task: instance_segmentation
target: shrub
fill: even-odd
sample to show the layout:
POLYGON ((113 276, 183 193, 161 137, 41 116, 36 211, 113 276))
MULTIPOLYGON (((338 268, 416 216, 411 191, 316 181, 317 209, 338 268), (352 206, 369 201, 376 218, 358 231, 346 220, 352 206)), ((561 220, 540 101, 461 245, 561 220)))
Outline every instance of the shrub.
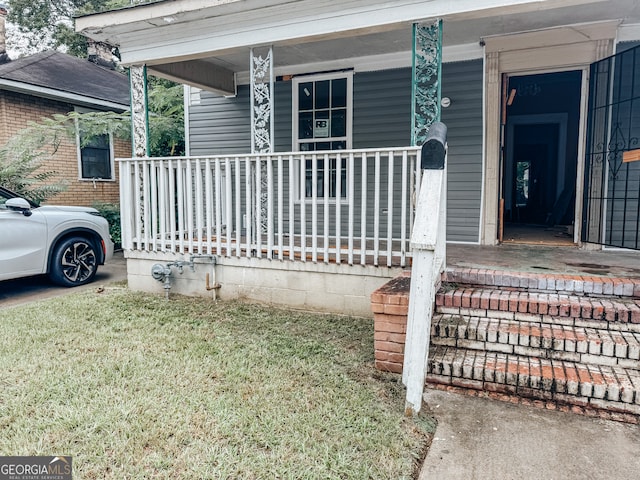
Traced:
POLYGON ((118 204, 106 203, 94 203, 93 207, 97 209, 102 216, 106 218, 109 224, 111 237, 116 245, 121 245, 122 240, 121 235, 120 208, 118 204))

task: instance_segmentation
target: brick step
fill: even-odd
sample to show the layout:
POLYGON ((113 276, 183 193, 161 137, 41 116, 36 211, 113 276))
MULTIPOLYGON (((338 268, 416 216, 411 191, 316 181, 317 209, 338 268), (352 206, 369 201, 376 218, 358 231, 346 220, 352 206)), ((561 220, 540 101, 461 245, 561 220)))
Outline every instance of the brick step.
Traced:
POLYGON ((614 366, 636 369, 640 369, 640 333, 600 328, 589 328, 551 323, 511 320, 487 317, 465 317, 447 314, 435 314, 432 320, 431 331, 431 344, 437 345, 510 354, 562 360, 591 364, 614 366))
POLYGON ((584 365, 576 362, 471 350, 435 345, 430 348, 428 363, 427 382, 437 384, 523 397, 634 415, 640 415, 640 371, 616 366, 584 365))
POLYGON ((577 294, 590 296, 607 295, 622 297, 633 297, 640 298, 640 279, 616 278, 601 276, 587 276, 552 273, 544 273, 486 269, 482 268, 454 268, 447 269, 443 275, 444 282, 468 285, 505 287, 552 293, 577 294))
POLYGON ((534 321, 543 321, 544 315, 564 319, 640 324, 640 298, 622 297, 591 297, 576 295, 542 292, 521 291, 513 289, 485 287, 461 286, 454 287, 450 284, 444 284, 436 295, 436 305, 439 312, 444 313, 485 317, 489 316, 488 311, 507 312, 506 318, 534 321))

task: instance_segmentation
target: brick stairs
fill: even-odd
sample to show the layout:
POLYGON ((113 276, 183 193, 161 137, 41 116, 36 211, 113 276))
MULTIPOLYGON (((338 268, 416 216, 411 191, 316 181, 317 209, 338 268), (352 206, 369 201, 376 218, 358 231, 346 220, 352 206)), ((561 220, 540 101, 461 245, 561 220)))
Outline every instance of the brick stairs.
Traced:
POLYGON ((436 297, 436 312, 433 318, 427 380, 432 386, 490 393, 510 401, 525 399, 532 402, 540 402, 548 408, 559 408, 589 414, 607 414, 602 416, 637 423, 640 418, 640 280, 555 274, 452 268, 443 274, 443 283, 436 297))

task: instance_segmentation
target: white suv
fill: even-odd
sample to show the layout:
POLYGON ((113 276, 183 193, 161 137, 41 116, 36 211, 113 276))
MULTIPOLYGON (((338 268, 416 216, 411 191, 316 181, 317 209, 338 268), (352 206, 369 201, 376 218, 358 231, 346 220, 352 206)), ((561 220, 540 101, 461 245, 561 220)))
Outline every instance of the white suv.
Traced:
POLYGON ((109 226, 107 220, 99 215, 96 209, 85 207, 53 206, 39 206, 0 186, 0 281, 10 279, 46 273, 52 281, 60 285, 71 287, 85 284, 93 280, 99 265, 103 264, 112 257, 114 245, 109 234, 109 226))

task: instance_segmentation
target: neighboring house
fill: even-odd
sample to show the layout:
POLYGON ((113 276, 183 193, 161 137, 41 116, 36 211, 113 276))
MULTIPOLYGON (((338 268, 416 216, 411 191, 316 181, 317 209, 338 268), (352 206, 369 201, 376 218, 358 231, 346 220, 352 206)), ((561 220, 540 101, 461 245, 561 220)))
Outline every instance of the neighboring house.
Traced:
MULTIPOLYGON (((575 245, 602 244, 638 248, 640 163, 636 162, 639 134, 640 50, 631 48, 640 42, 640 7, 636 0, 471 0, 314 2, 310 0, 222 1, 162 1, 76 19, 76 29, 94 40, 118 46, 123 63, 140 72, 133 78, 132 89, 142 93, 146 72, 188 84, 187 107, 188 154, 195 156, 221 156, 212 159, 213 197, 208 205, 197 206, 176 220, 168 217, 170 209, 158 208, 158 222, 131 217, 131 249, 175 251, 176 240, 168 247, 160 239, 182 237, 179 252, 193 251, 200 230, 216 237, 218 255, 233 232, 223 256, 239 255, 281 255, 340 263, 343 246, 367 263, 406 266, 413 194, 420 171, 413 172, 414 150, 401 150, 421 142, 414 129, 429 108, 448 125, 448 172, 447 241, 491 245, 516 237, 575 245), (276 154, 258 168, 244 170, 244 153, 268 151, 287 154, 281 167, 276 154), (431 56, 442 82, 424 84, 424 56, 431 56), (257 200, 244 193, 245 180, 256 174, 257 200), (263 199, 271 194, 270 183, 282 198, 267 206, 263 199), (295 239, 285 249, 275 237, 278 232, 295 239), (430 30, 431 45, 420 45, 420 30, 430 30), (256 237, 239 252, 245 234, 256 237), (402 171, 403 153, 410 165, 402 171), (209 228, 207 210, 215 218, 209 228), (177 231, 165 231, 177 222, 177 231)), ((171 200, 150 198, 139 208, 142 216, 171 200)), ((138 119, 137 156, 144 159, 144 119, 138 119)), ((159 178, 133 188, 152 188, 167 181, 159 178)), ((140 110, 145 110, 143 93, 133 98, 140 110)), ((347 263, 357 263, 349 253, 347 263)))
MULTIPOLYGON (((0 143, 4 142, 32 122, 36 122, 56 114, 66 114, 70 112, 109 111, 122 112, 129 109, 129 81, 126 75, 87 59, 80 59, 57 51, 47 51, 3 63, 0 67, 0 143)), ((118 168, 115 158, 129 156, 131 152, 130 142, 121 140, 106 135, 94 139, 82 148, 79 138, 71 140, 63 139, 52 160, 45 162, 41 168, 45 171, 55 171, 58 179, 64 180, 68 186, 67 190, 50 199, 47 204, 69 204, 90 206, 97 202, 119 203, 118 168)))

